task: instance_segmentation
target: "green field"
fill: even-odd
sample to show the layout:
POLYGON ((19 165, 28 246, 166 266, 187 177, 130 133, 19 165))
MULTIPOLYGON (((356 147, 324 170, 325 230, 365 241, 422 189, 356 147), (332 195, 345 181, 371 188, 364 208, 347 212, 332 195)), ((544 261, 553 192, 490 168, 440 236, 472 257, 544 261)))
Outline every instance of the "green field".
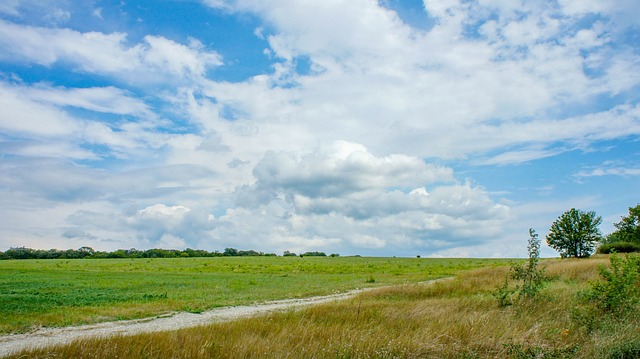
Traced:
MULTIPOLYGON (((165 358, 169 359, 220 358, 492 358, 572 358, 640 358, 640 322, 636 267, 626 267, 628 278, 622 282, 617 275, 611 294, 620 293, 619 283, 627 283, 634 296, 615 298, 625 311, 612 312, 598 305, 603 303, 596 298, 587 299, 584 294, 597 281, 603 280, 598 267, 609 266, 609 257, 598 257, 589 259, 542 260, 548 280, 535 298, 521 299, 507 306, 500 306, 494 294, 511 268, 505 266, 459 272, 453 279, 425 284, 410 284, 385 287, 361 293, 352 298, 296 309, 272 312, 231 321, 173 331, 83 339, 55 347, 24 351, 10 355, 9 358, 165 358)), ((474 265, 481 262, 418 260, 374 260, 364 259, 343 259, 333 264, 372 263, 391 268, 400 266, 408 279, 420 271, 455 271, 456 266, 474 265)), ((361 284, 366 272, 355 269, 361 284)), ((331 263, 321 260, 315 265, 331 267, 331 263)))
POLYGON ((465 259, 373 258, 365 257, 217 257, 211 258, 45 260, 12 260, 0 261, 0 333, 24 332, 40 327, 61 326, 154 316, 172 311, 185 311, 198 312, 216 307, 247 304, 287 298, 298 298, 346 291, 352 289, 406 283, 415 283, 436 278, 450 276, 467 269, 508 264, 510 260, 465 259))

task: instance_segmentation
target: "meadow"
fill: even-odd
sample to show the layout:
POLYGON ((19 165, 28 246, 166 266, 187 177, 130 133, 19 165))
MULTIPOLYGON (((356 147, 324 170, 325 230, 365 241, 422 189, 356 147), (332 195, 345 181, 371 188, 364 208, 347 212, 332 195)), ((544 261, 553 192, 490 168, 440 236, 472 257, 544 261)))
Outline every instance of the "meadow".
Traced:
POLYGON ((488 267, 458 273, 455 278, 430 284, 404 284, 365 292, 352 299, 194 328, 133 336, 82 340, 59 347, 16 354, 12 358, 50 358, 59 357, 98 358, 107 357, 199 358, 636 358, 640 353, 640 320, 635 313, 621 317, 595 316, 590 326, 576 319, 576 310, 584 305, 578 294, 590 287, 591 283, 599 278, 598 266, 607 265, 608 258, 600 257, 586 260, 546 260, 542 263, 550 280, 535 299, 504 307, 498 306, 494 294, 510 267, 488 267))
POLYGON ((352 257, 216 257, 212 258, 122 259, 8 260, 0 262, 0 334, 27 332, 42 327, 53 327, 149 317, 176 311, 199 312, 217 307, 258 303, 277 299, 298 298, 342 292, 350 289, 412 283, 454 275, 460 271, 474 268, 507 264, 509 260, 388 258, 352 257))

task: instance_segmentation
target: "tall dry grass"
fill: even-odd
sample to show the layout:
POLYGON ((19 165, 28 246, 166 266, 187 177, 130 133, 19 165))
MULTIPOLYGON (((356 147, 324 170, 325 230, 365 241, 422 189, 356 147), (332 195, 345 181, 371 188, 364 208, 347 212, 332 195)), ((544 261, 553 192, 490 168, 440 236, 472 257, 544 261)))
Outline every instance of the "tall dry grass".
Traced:
POLYGON ((572 320, 572 308, 577 305, 577 292, 587 287, 589 280, 597 279, 597 265, 608 263, 606 257, 588 260, 543 261, 549 275, 554 278, 534 301, 527 301, 501 309, 491 293, 502 283, 508 267, 486 268, 464 273, 455 278, 431 284, 407 285, 383 288, 362 294, 355 298, 298 310, 292 310, 179 331, 100 339, 84 340, 53 349, 21 353, 13 358, 278 358, 572 358, 602 358, 628 343, 640 342, 640 320, 633 319, 592 332, 585 331, 572 320))

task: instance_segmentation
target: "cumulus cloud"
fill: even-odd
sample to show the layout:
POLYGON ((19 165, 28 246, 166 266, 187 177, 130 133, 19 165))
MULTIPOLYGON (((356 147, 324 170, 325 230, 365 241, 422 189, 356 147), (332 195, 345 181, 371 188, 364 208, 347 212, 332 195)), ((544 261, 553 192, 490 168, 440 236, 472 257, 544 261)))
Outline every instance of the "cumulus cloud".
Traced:
POLYGON ((437 181, 449 182, 453 179, 451 169, 430 165, 415 157, 404 155, 392 155, 382 158, 376 157, 367 151, 363 145, 343 141, 339 141, 327 146, 318 148, 310 154, 299 156, 293 154, 268 152, 265 157, 254 169, 254 174, 257 179, 259 186, 270 188, 281 188, 294 191, 298 194, 310 197, 332 197, 344 194, 391 187, 405 188, 418 186, 437 181))
POLYGON ((238 203, 241 207, 217 219, 228 228, 242 227, 243 235, 274 245, 293 242, 293 238, 300 238, 296 248, 312 249, 312 244, 303 238, 324 238, 337 246, 368 249, 417 247, 426 250, 451 246, 474 235, 479 242, 500 232, 500 224, 508 218, 508 207, 493 202, 486 191, 469 183, 457 184, 451 169, 428 164, 417 158, 404 155, 374 156, 361 144, 337 142, 317 148, 303 157, 288 153, 267 153, 254 170, 256 184, 238 188, 238 203), (257 219, 256 225, 247 228, 251 218, 257 219))
MULTIPOLYGON (((191 196, 192 205, 157 203, 117 211, 118 200, 102 209, 78 211, 68 217, 62 236, 73 240, 103 241, 115 238, 123 238, 141 248, 157 246, 173 247, 192 246, 251 248, 266 251, 300 251, 332 249, 337 252, 356 254, 392 252, 399 253, 429 252, 458 246, 472 237, 477 245, 500 232, 501 225, 509 216, 509 207, 495 203, 484 189, 465 183, 457 183, 450 168, 427 164, 414 157, 403 155, 375 156, 362 145, 342 141, 318 147, 300 158, 288 153, 267 153, 254 169, 256 183, 236 189, 238 201, 235 206, 231 202, 221 214, 213 215, 216 207, 206 206, 191 196)), ((158 171, 147 174, 151 182, 141 182, 141 186, 158 182, 158 171)), ((150 198, 140 197, 139 202, 163 199, 157 193, 150 198)), ((171 198, 189 201, 184 192, 178 196, 164 197, 165 201, 171 198)), ((191 173, 183 175, 185 179, 194 177, 191 173)), ((102 200, 94 196, 84 200, 102 200)), ((182 172, 172 169, 165 174, 182 172)), ((130 174, 139 181, 139 174, 130 174)), ((131 182, 125 178, 122 184, 131 182)))
POLYGON ((62 235, 68 238, 79 238, 95 242, 106 241, 115 241, 121 245, 125 243, 137 246, 137 248, 169 248, 178 249, 188 247, 202 247, 204 243, 213 241, 210 232, 213 228, 212 216, 205 211, 198 209, 194 209, 181 205, 169 205, 158 203, 138 209, 132 208, 119 212, 116 207, 109 205, 100 211, 92 210, 77 211, 67 217, 67 223, 70 225, 62 235))

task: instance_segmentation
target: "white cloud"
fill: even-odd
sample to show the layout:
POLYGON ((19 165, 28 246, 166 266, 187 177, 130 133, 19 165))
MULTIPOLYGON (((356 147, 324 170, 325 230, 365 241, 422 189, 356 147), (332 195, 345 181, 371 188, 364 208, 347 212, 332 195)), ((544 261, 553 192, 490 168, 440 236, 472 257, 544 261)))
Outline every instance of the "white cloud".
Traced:
POLYGON ((0 81, 0 104, 3 110, 0 116, 0 127, 5 141, 2 145, 9 153, 30 157, 46 157, 95 160, 103 156, 127 157, 136 155, 136 151, 144 151, 162 146, 168 136, 160 133, 159 127, 170 127, 157 117, 143 101, 134 98, 125 91, 113 87, 91 88, 62 88, 39 84, 29 86, 22 84, 11 84, 0 81), (110 115, 123 115, 118 121, 100 121, 100 116, 92 116, 72 115, 75 108, 110 115), (98 151, 94 153, 93 146, 107 146, 98 151))
POLYGON ((373 189, 382 189, 390 187, 409 187, 413 188, 437 181, 448 182, 453 179, 452 171, 447 168, 430 165, 417 158, 404 155, 392 155, 380 158, 374 156, 362 145, 343 141, 339 141, 326 146, 317 148, 314 152, 299 157, 294 154, 268 152, 263 160, 255 166, 254 173, 260 186, 271 188, 284 188, 309 197, 330 196, 363 191, 373 189))
POLYGON ((574 174, 574 178, 578 180, 589 177, 616 176, 629 177, 640 176, 640 167, 613 161, 615 162, 606 162, 599 166, 594 168, 590 168, 582 170, 574 174))
POLYGON ((45 19, 53 25, 60 25, 66 23, 71 17, 71 13, 68 11, 57 8, 52 10, 52 11, 45 15, 45 19))
POLYGON ((122 90, 114 87, 70 88, 55 88, 44 85, 27 87, 23 86, 17 89, 20 94, 34 101, 51 104, 62 107, 70 106, 98 112, 125 115, 143 115, 150 116, 149 107, 139 99, 133 97, 122 90))
MULTIPOLYGON (((25 201, 65 209, 32 233, 52 232, 65 241, 114 241, 125 246, 186 245, 216 249, 232 246, 268 251, 333 249, 337 252, 460 255, 477 255, 484 244, 514 248, 508 231, 526 234, 526 228, 504 227, 516 212, 479 185, 457 181, 451 168, 433 163, 455 158, 461 168, 470 163, 491 166, 529 162, 574 150, 591 150, 596 143, 640 135, 640 111, 634 91, 640 83, 637 45, 622 41, 620 35, 638 23, 633 0, 603 2, 424 1, 432 26, 426 29, 412 28, 394 12, 370 0, 318 1, 209 0, 203 2, 230 15, 250 12, 259 24, 254 35, 263 40, 272 68, 239 83, 207 79, 211 68, 226 66, 209 37, 176 42, 150 25, 140 23, 140 32, 123 28, 117 32, 85 31, 37 26, 60 5, 31 1, 0 4, 0 61, 11 65, 74 73, 75 77, 100 78, 104 87, 77 88, 72 84, 23 83, 10 73, 1 75, 20 83, 0 82, 0 149, 3 154, 0 187, 22 210, 8 217, 24 219, 25 201), (38 21, 29 21, 21 12, 27 6, 38 6, 38 21)), ((634 164, 587 166, 573 178, 610 175, 636 176, 634 164)), ((63 10, 49 19, 61 26, 77 26, 76 12, 63 10)), ((114 9, 92 9, 86 15, 106 28, 114 9)), ((519 207, 518 221, 529 220, 519 207)))
MULTIPOLYGON (((602 138, 597 118, 584 116, 580 125, 568 128, 574 118, 564 119, 558 108, 566 105, 578 107, 601 95, 608 96, 629 90, 640 83, 640 78, 636 78, 637 56, 611 50, 610 30, 604 22, 581 22, 581 16, 566 16, 562 7, 551 4, 487 1, 476 4, 453 2, 425 2, 426 9, 440 20, 428 31, 410 28, 400 21, 395 13, 369 1, 327 2, 320 4, 281 1, 276 4, 257 1, 231 1, 224 4, 227 9, 252 12, 269 22, 275 30, 267 35, 274 53, 294 64, 297 57, 309 59, 313 71, 309 74, 296 74, 293 66, 280 66, 269 82, 270 87, 254 82, 212 88, 208 95, 243 109, 244 116, 262 133, 277 121, 288 123, 296 133, 325 141, 335 140, 335 133, 347 140, 364 144, 373 150, 388 153, 405 152, 427 157, 460 158, 508 148, 515 153, 530 152, 531 143, 555 144, 575 141, 578 135, 584 143, 602 138), (294 88, 278 89, 278 78, 295 83, 294 88), (559 130, 547 136, 553 127, 559 130)), ((537 146, 545 156, 559 151, 537 146)), ((518 161, 540 158, 518 156, 518 161)))
POLYGON ((80 129, 79 123, 69 115, 57 108, 32 101, 28 98, 23 97, 21 93, 12 87, 0 82, 0 108, 2 108, 0 115, 0 128, 5 133, 12 133, 25 134, 35 136, 63 136, 72 134, 80 129), (42 125, 46 122, 46 126, 42 125))
MULTIPOLYGON (((308 238, 343 239, 336 246, 354 251, 370 248, 401 248, 405 252, 409 244, 428 250, 453 246, 472 237, 479 243, 501 232, 500 224, 508 218, 508 207, 494 203, 483 189, 466 184, 442 184, 453 181, 452 171, 447 168, 428 165, 419 159, 406 156, 375 157, 359 144, 340 142, 317 149, 308 155, 299 157, 284 153, 267 153, 262 161, 255 166, 256 185, 240 187, 238 191, 240 210, 235 210, 218 219, 224 226, 224 236, 231 239, 235 236, 255 238, 255 242, 274 245, 283 242, 290 243, 292 238, 308 238), (286 233, 286 241, 277 238, 286 233), (277 229, 265 233, 264 228, 277 229), (253 226, 248 226, 252 219, 256 222, 253 226), (241 228, 239 233, 234 235, 236 228, 241 228)), ((302 239, 298 245, 304 247, 307 243, 302 239)))
POLYGON ((22 61, 47 66, 57 63, 72 63, 79 71, 115 76, 127 82, 142 83, 161 81, 168 79, 175 80, 183 78, 201 79, 207 68, 222 65, 220 54, 205 49, 196 41, 186 46, 159 36, 146 35, 143 42, 131 46, 127 46, 127 34, 123 33, 80 32, 68 29, 55 29, 20 25, 0 20, 0 47, 6 50, 0 56, 5 61, 22 61))

